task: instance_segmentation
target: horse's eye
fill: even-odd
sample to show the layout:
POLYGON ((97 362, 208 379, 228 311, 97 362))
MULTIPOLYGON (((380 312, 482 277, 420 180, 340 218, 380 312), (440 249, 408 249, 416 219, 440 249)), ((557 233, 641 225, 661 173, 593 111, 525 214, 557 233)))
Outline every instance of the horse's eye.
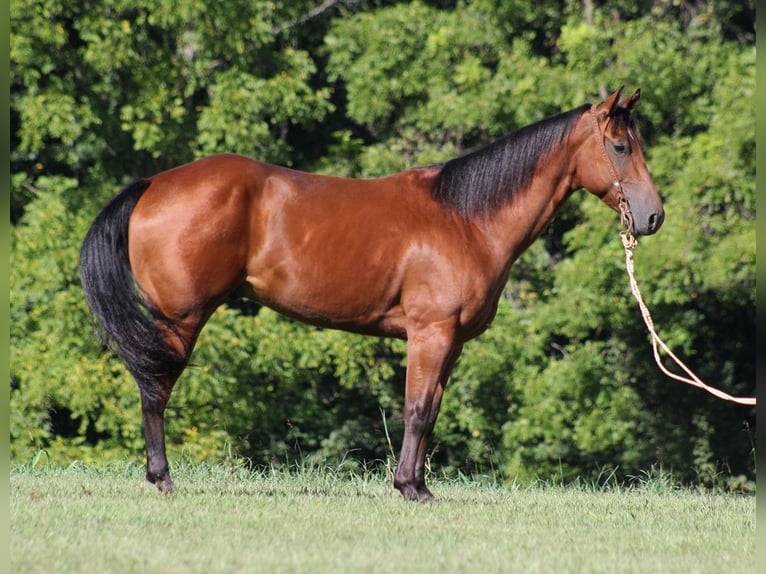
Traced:
POLYGON ((628 147, 626 143, 624 142, 615 142, 612 144, 615 152, 620 155, 625 155, 628 151, 628 147))

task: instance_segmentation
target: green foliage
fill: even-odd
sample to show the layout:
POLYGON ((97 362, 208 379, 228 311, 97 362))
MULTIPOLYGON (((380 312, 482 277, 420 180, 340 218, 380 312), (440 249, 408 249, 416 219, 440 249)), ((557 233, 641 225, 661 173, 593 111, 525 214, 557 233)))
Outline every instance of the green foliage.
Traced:
MULTIPOLYGON (((90 221, 109 197, 126 182, 216 151, 232 151, 287 165, 341 175, 370 176, 442 161, 544 117, 596 99, 622 84, 644 90, 638 114, 650 170, 666 202, 666 223, 659 235, 643 239, 635 254, 638 278, 662 337, 706 380, 735 394, 752 394, 755 386, 755 57, 753 3, 602 2, 586 13, 589 3, 528 1, 337 3, 316 11, 316 3, 109 0, 11 2, 12 237, 11 274, 11 452, 23 461, 43 448, 56 463, 144 456, 137 388, 120 364, 96 340, 79 285, 76 255, 90 221)), ((430 461, 444 473, 500 471, 512 481, 599 479, 605 471, 616 480, 633 480, 659 465, 681 480, 714 487, 740 488, 754 479, 754 411, 721 403, 666 379, 654 366, 646 333, 629 292, 615 216, 595 199, 579 192, 516 264, 490 331, 467 345, 446 391, 430 461)), ((309 328, 252 305, 235 302, 218 310, 202 333, 190 367, 179 381, 167 411, 170 457, 215 461, 232 457, 266 465, 296 460, 341 461, 348 467, 384 459, 400 439, 405 343, 309 328)))
POLYGON ((43 447, 65 458, 95 459, 122 456, 142 445, 140 418, 126 417, 127 413, 138 414, 138 398, 132 381, 116 359, 104 354, 98 345, 79 283, 77 264, 80 239, 87 229, 89 219, 68 209, 64 197, 77 187, 72 179, 50 177, 38 179, 38 196, 30 205, 23 224, 12 229, 11 280, 11 449, 13 456, 25 457, 43 447))
POLYGON ((620 475, 638 472, 647 459, 647 449, 651 443, 643 434, 647 415, 641 412, 639 401, 622 366, 627 350, 598 342, 587 342, 581 345, 570 345, 561 358, 549 362, 547 367, 518 388, 520 400, 512 420, 507 423, 503 437, 504 445, 508 450, 504 470, 508 476, 524 481, 540 476, 558 476, 569 479, 579 476, 595 479, 604 467, 615 466, 620 468, 620 475))
POLYGON ((261 310, 254 318, 229 309, 221 308, 212 319, 204 331, 192 360, 195 366, 178 383, 179 401, 175 395, 171 406, 181 416, 212 404, 219 411, 216 424, 237 441, 237 450, 258 461, 290 461, 312 452, 318 457, 342 458, 352 450, 361 462, 383 457, 385 443, 380 408, 401 411, 401 395, 395 389, 401 377, 401 346, 395 342, 306 327, 266 309, 261 310))
POLYGON ((233 68, 219 74, 214 85, 210 86, 211 101, 200 114, 198 124, 199 134, 197 155, 207 155, 223 149, 286 164, 290 163, 290 148, 277 130, 285 130, 290 123, 310 127, 312 123, 322 120, 332 107, 328 100, 329 88, 313 90, 307 82, 316 71, 314 64, 306 52, 285 50, 278 66, 279 70, 273 77, 261 78, 252 75, 243 69, 233 68))

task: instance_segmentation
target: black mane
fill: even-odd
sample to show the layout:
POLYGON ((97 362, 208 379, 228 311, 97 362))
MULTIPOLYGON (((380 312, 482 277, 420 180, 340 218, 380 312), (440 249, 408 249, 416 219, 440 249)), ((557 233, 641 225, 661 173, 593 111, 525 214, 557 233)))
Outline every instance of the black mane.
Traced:
POLYGON ((589 108, 591 104, 585 104, 579 108, 550 117, 515 131, 476 151, 448 161, 443 165, 435 180, 432 192, 435 198, 459 212, 462 216, 467 217, 492 210, 508 199, 516 191, 529 183, 539 162, 557 145, 561 143, 579 117, 589 108))

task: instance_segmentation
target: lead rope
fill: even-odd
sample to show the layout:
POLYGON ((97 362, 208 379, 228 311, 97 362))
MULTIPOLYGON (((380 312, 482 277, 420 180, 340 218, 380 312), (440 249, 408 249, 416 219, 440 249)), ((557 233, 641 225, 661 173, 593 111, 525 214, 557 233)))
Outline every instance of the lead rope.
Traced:
POLYGON ((626 256, 626 267, 629 277, 631 290, 638 303, 643 319, 652 338, 652 347, 655 360, 660 369, 669 377, 684 383, 701 388, 716 397, 720 399, 744 405, 756 406, 756 397, 736 397, 708 385, 701 380, 673 353, 656 332, 652 318, 648 309, 643 301, 634 273, 633 251, 638 242, 629 230, 620 233, 626 256), (685 377, 671 372, 662 364, 659 352, 659 348, 666 352, 673 360, 689 377, 685 377))
MULTIPOLYGON (((678 358, 659 336, 655 329, 653 320, 649 311, 642 298, 634 273, 634 263, 633 252, 638 242, 632 232, 633 226, 633 218, 621 184, 606 150, 605 143, 601 140, 603 153, 613 179, 613 186, 617 188, 618 196, 618 206, 621 217, 621 223, 626 226, 626 230, 620 233, 625 252, 626 267, 629 278, 631 292, 637 301, 644 321, 651 336, 653 352, 656 363, 662 372, 672 379, 700 388, 720 399, 744 405, 756 406, 756 397, 736 397, 706 384, 678 358), (659 348, 666 352, 673 360, 689 377, 686 377, 670 372, 662 363, 659 348)), ((598 135, 601 135, 594 110, 591 107, 591 114, 598 135)))

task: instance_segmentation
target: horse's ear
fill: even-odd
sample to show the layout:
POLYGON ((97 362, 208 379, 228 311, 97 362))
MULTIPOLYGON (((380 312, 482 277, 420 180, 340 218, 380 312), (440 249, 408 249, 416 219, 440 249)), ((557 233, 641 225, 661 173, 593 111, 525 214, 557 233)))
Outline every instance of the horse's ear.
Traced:
POLYGON ((613 93, 605 100, 598 105, 597 109, 599 114, 603 114, 607 116, 607 117, 612 115, 615 109, 618 104, 621 93, 625 86, 621 86, 620 88, 613 93))
POLYGON ((630 111, 632 111, 638 102, 640 98, 640 89, 637 89, 632 95, 626 98, 620 102, 620 106, 624 107, 630 111))

